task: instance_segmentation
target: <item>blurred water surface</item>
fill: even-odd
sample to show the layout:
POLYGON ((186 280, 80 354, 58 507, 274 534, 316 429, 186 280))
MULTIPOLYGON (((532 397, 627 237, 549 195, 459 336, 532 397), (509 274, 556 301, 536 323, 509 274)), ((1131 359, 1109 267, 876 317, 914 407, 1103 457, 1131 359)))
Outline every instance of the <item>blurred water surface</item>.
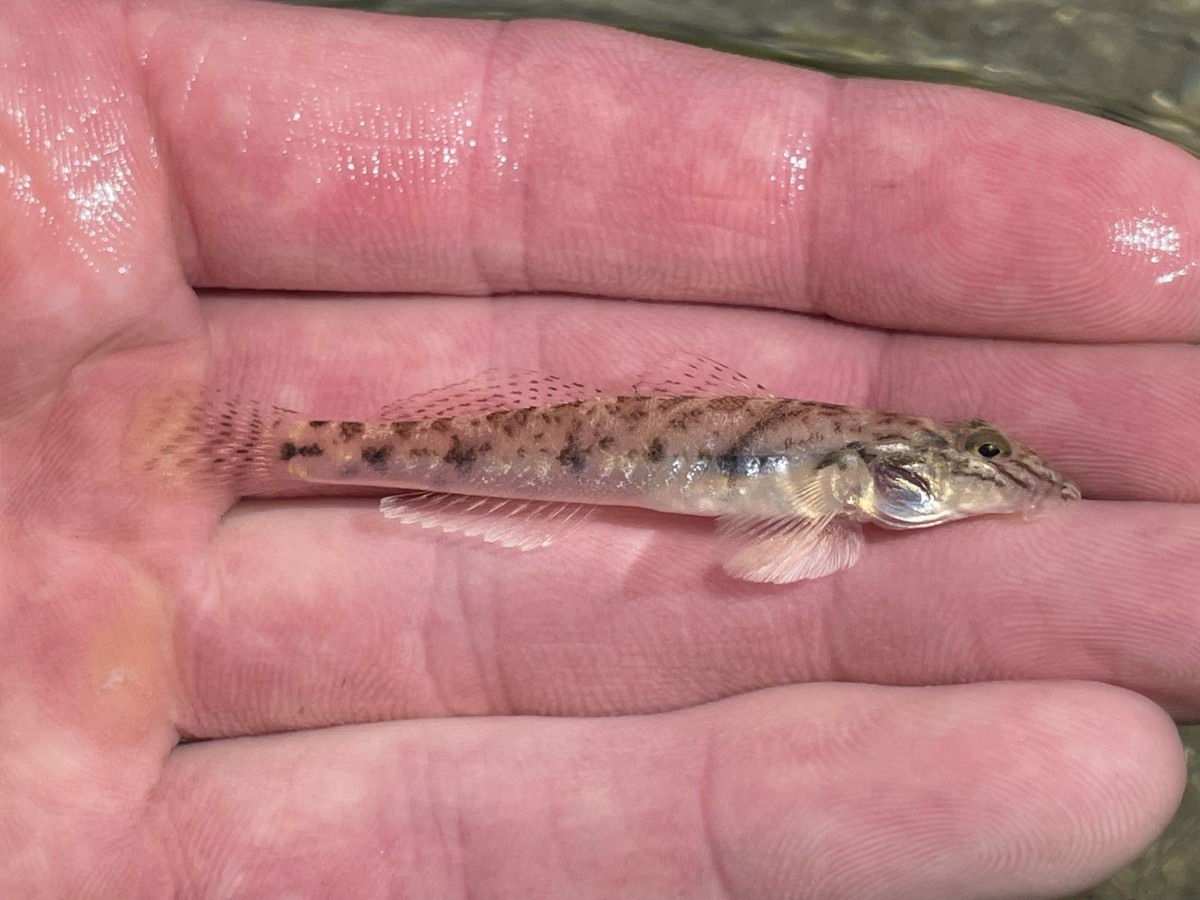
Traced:
POLYGON ((501 18, 536 17, 570 18, 601 23, 746 54, 799 63, 841 73, 942 81, 978 86, 1076 108, 1143 128, 1200 155, 1200 0, 1081 0, 1077 4, 1038 0, 626 0, 284 0, 293 3, 420 15, 501 18))
MULTIPOLYGON (((1081 0, 1076 4, 1039 0, 494 0, 279 0, 289 3, 415 15, 486 18, 566 18, 599 23, 739 53, 800 64, 843 74, 937 81, 981 87, 1082 110, 1154 133, 1200 156, 1200 0, 1081 0)), ((1189 780, 1185 798, 1171 826, 1140 858, 1102 885, 1077 896, 1076 900, 1197 900, 1200 896, 1200 725, 1180 729, 1187 751, 1189 780)))

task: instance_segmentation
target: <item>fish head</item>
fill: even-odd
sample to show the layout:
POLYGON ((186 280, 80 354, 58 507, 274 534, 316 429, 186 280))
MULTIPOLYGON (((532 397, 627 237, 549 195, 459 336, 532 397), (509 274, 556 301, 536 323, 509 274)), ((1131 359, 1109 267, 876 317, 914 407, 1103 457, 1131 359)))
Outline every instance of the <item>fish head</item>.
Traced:
POLYGON ((888 528, 917 528, 977 515, 1018 513, 1027 515, 1080 498, 1080 491, 1030 448, 1012 439, 986 421, 973 419, 923 430, 917 438, 863 446, 868 476, 858 504, 861 516, 888 528))

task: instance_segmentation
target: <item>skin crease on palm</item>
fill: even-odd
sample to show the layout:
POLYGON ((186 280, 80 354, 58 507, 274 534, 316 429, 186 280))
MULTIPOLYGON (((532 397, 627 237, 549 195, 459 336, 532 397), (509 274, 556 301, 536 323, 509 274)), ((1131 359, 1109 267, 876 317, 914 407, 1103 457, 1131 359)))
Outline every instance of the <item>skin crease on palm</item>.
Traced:
POLYGON ((1170 721, 1200 714, 1200 612, 1195 601, 1200 540, 1200 355, 1200 167, 1182 152, 1130 129, 1038 104, 944 86, 845 80, 572 23, 417 20, 251 4, 18 0, 0 6, 0 522, 0 895, 7 897, 747 897, 882 898, 1055 897, 1086 886, 1128 861, 1167 823, 1183 788, 1182 752, 1170 721), (783 395, 999 422, 1078 481, 1087 500, 1033 522, 983 518, 911 534, 872 534, 858 567, 820 581, 775 587, 731 582, 706 555, 711 524, 611 510, 556 547, 524 554, 384 522, 367 496, 236 498, 170 486, 125 464, 125 433, 142 393, 181 380, 332 417, 367 417, 393 400, 495 367, 533 367, 619 390, 662 353, 682 347, 734 365, 783 395))

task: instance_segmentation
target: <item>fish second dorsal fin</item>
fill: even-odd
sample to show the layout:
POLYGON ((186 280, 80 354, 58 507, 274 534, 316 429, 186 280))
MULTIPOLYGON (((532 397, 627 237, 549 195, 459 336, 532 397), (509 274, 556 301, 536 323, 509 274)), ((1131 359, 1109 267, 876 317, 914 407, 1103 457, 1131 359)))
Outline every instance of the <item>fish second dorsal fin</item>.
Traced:
POLYGON ((573 402, 604 396, 631 394, 639 396, 667 395, 678 396, 773 396, 767 389, 731 367, 707 357, 673 351, 639 375, 634 384, 625 389, 603 391, 595 386, 539 371, 490 369, 463 381, 423 392, 390 404, 382 410, 381 417, 391 421, 487 414, 496 411, 573 402))
POLYGON ((393 403, 383 409, 382 418, 392 421, 450 417, 464 415, 481 415, 497 411, 573 402, 597 397, 602 393, 599 389, 561 377, 532 370, 504 370, 492 369, 457 383, 423 392, 393 403))
POLYGON ((769 390, 730 366, 705 356, 688 354, 682 351, 677 351, 663 357, 638 377, 634 385, 634 393, 640 396, 663 395, 686 396, 744 396, 773 397, 769 390))

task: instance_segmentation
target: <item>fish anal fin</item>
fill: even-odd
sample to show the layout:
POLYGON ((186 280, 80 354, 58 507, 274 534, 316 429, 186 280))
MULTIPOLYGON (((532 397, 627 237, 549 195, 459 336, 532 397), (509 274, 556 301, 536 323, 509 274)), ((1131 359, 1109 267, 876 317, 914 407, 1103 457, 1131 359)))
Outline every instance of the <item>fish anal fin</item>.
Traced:
POLYGON ((705 356, 687 354, 681 350, 660 358, 647 370, 640 374, 634 386, 634 393, 640 396, 664 395, 681 396, 773 396, 769 390, 730 366, 705 356))
POLYGON ((469 379, 443 387, 426 391, 388 405, 381 413, 386 420, 406 420, 449 417, 463 415, 481 415, 497 411, 571 402, 593 398, 602 393, 596 388, 561 377, 532 370, 501 370, 493 369, 481 373, 469 379))
POLYGON ((859 558, 862 545, 861 528, 857 522, 839 517, 805 518, 801 517, 757 518, 742 516, 727 516, 718 518, 717 535, 724 551, 723 570, 731 576, 746 581, 782 584, 823 577, 852 566, 859 558))
POLYGON ((384 517, 406 524, 413 524, 476 538, 505 547, 528 550, 547 546, 567 536, 593 515, 596 507, 586 504, 525 500, 423 491, 403 491, 380 500, 380 510, 384 517))

